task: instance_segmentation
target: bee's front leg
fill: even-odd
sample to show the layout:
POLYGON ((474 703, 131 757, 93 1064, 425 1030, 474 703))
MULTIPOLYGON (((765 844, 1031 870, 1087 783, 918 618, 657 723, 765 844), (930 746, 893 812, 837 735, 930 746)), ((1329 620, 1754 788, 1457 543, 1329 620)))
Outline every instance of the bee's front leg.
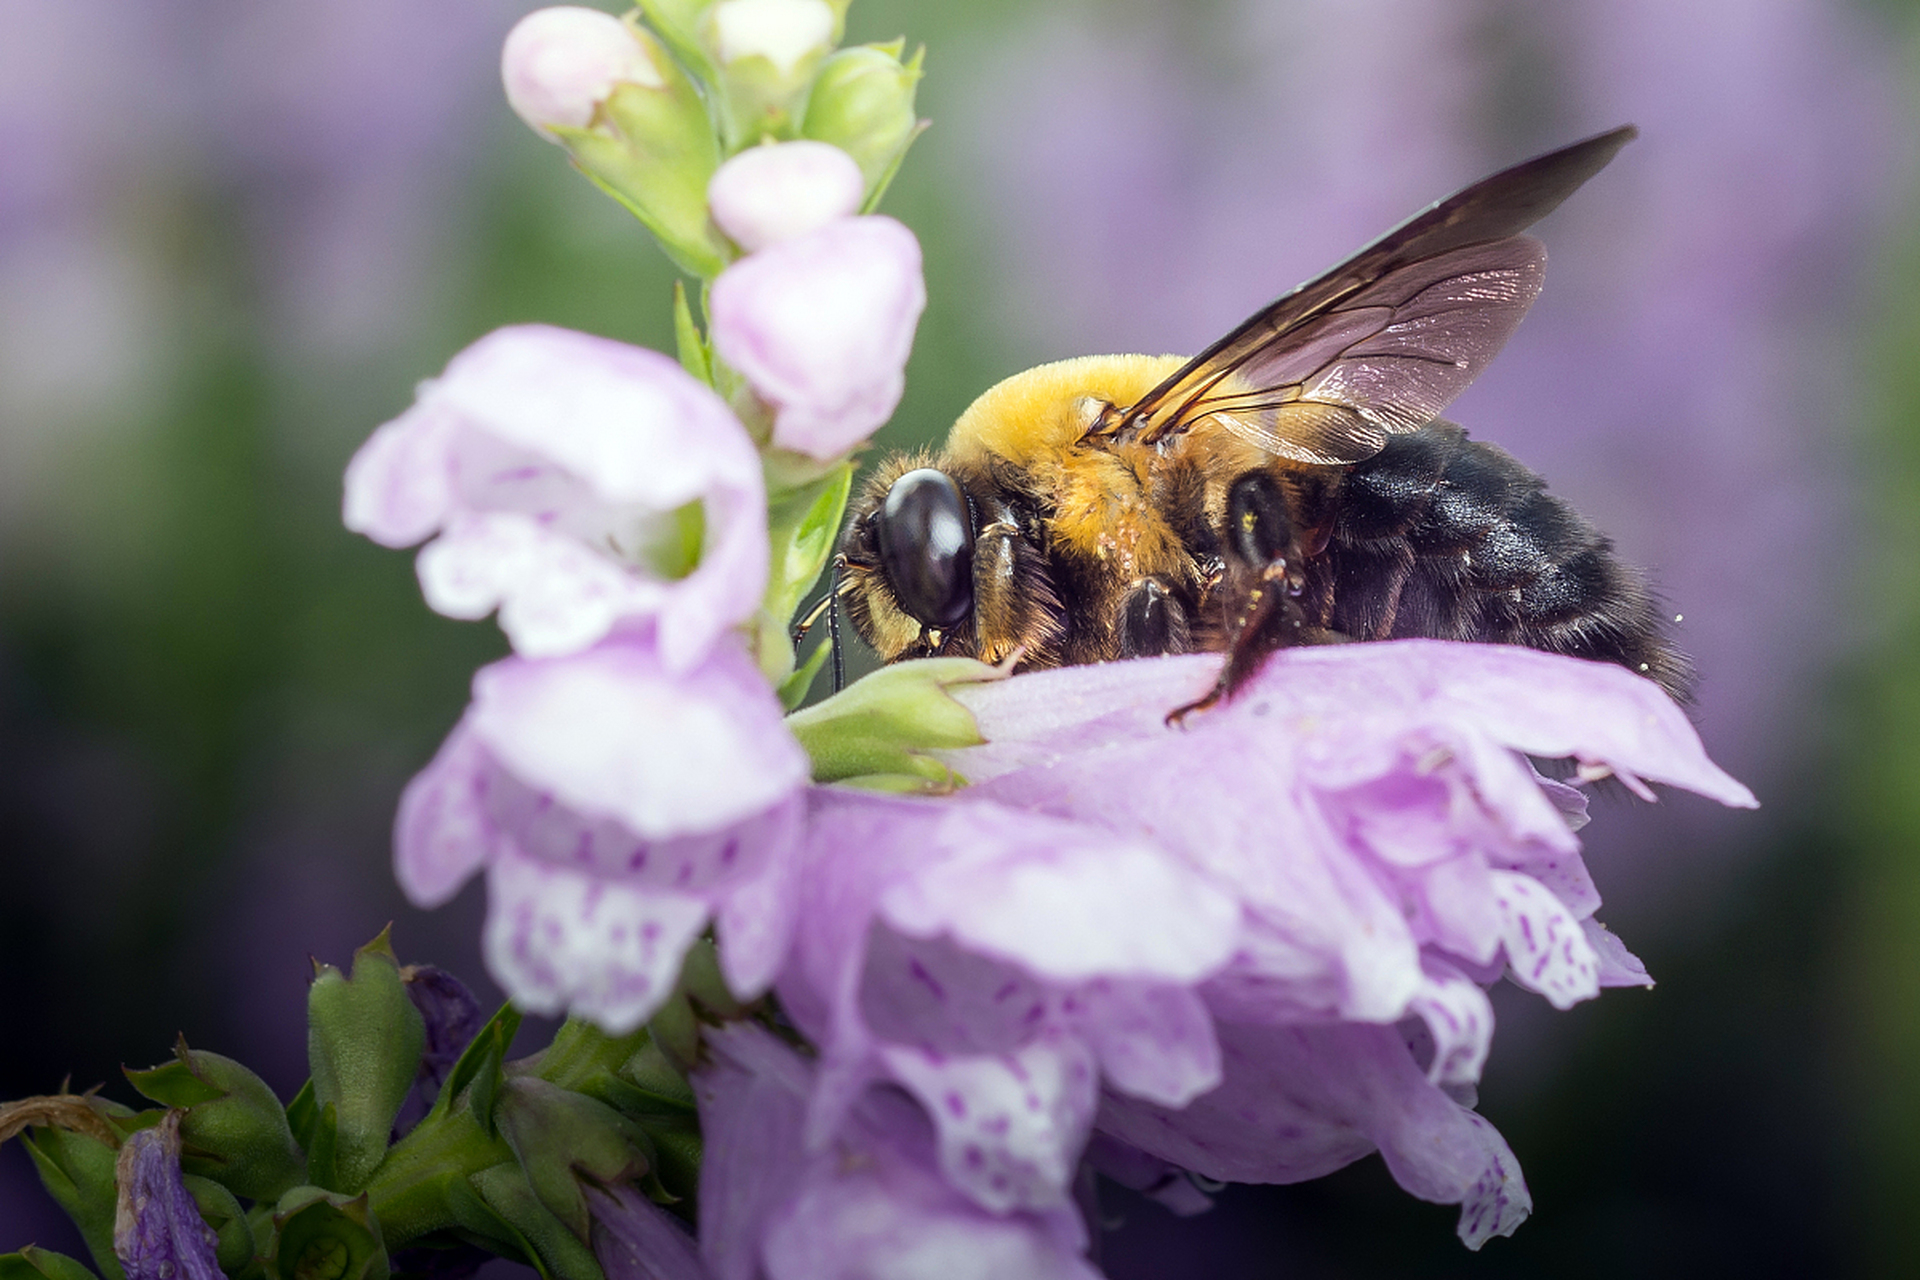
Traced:
POLYGON ((1223 602, 1226 661, 1214 686, 1202 699, 1175 710, 1166 718, 1171 725, 1230 696, 1254 674, 1275 649, 1342 638, 1310 624, 1300 602, 1305 582, 1299 566, 1302 556, 1289 513, 1286 494, 1270 472, 1255 469, 1238 477, 1229 488, 1224 535, 1225 572, 1215 597, 1223 602))

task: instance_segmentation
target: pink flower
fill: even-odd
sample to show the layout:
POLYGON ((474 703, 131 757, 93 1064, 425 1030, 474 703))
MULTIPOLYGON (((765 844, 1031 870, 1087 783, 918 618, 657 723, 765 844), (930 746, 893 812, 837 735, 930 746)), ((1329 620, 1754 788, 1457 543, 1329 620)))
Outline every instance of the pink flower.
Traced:
POLYGON ((828 143, 802 140, 752 147, 723 163, 709 183, 708 194, 712 218, 731 239, 750 252, 812 232, 857 212, 864 195, 864 181, 859 166, 848 153, 828 143))
POLYGON ((1144 1152, 1219 1180, 1290 1181, 1322 1175, 1376 1147, 1414 1195, 1462 1204, 1461 1234, 1471 1246, 1512 1229, 1526 1213, 1527 1197, 1511 1153, 1488 1126, 1456 1103, 1479 1078, 1494 1024, 1481 984, 1503 974, 1563 1008, 1610 985, 1645 984, 1646 971, 1591 917, 1600 903, 1571 828, 1524 756, 1574 759, 1648 796, 1647 780, 1682 786, 1734 806, 1752 806, 1752 795, 1708 761, 1683 713, 1653 684, 1617 667, 1505 647, 1409 641, 1284 651, 1233 701, 1168 728, 1163 717, 1212 685, 1219 658, 1205 655, 1062 669, 954 691, 973 711, 989 744, 945 754, 975 785, 965 796, 1154 843, 1240 903, 1240 934, 1232 961, 1196 985, 1223 1055, 1221 1087, 1182 1107, 1107 1085, 1097 1125, 1144 1152))
POLYGON ((764 490, 758 456, 744 428, 714 393, 659 353, 572 331, 530 324, 497 330, 456 356, 441 378, 424 384, 412 409, 379 429, 350 463, 346 476, 345 523, 387 546, 405 546, 439 534, 419 557, 420 580, 430 606, 451 617, 478 618, 493 610, 518 651, 531 657, 564 654, 591 646, 626 621, 655 620, 661 657, 673 671, 694 667, 725 631, 753 614, 765 586, 768 555, 764 490))
POLYGON ((591 124, 598 105, 623 81, 659 88, 666 83, 645 48, 619 19, 604 11, 575 6, 560 6, 537 10, 520 19, 509 33, 502 50, 502 78, 509 103, 525 122, 549 140, 557 140, 548 126, 584 128, 591 124))
POLYGON ((1099 1280, 1085 1258, 1086 1228, 1070 1204, 1037 1211, 990 1213, 956 1191, 936 1166, 933 1136, 923 1111, 897 1092, 877 1091, 860 1098, 824 1144, 809 1144, 802 1138, 809 1096, 815 1089, 813 1066, 760 1027, 741 1023, 707 1036, 711 1059, 695 1077, 705 1144, 700 1189, 701 1241, 714 1280, 839 1280, 868 1276, 938 1277, 942 1280, 1099 1280))
POLYGON ((795 952, 777 988, 786 1011, 820 1049, 820 1072, 807 1123, 810 1142, 824 1143, 868 1086, 890 1082, 917 1098, 935 1125, 941 1169, 952 1186, 991 1213, 1049 1209, 1066 1203, 1104 1079, 1111 1088, 1178 1107, 1219 1083, 1220 1062, 1198 986, 1230 961, 1239 940, 1240 916, 1230 897, 1146 839, 958 797, 951 801, 897 799, 821 790, 814 796, 801 872, 795 952))
POLYGON ((409 899, 426 908, 444 903, 476 870, 487 870, 490 903, 483 943, 491 972, 517 1003, 536 1012, 572 1011, 619 1033, 641 1024, 670 992, 686 950, 711 921, 717 922, 722 972, 736 993, 749 998, 766 989, 786 953, 793 922, 792 862, 809 764, 782 723, 778 702, 750 660, 732 645, 717 646, 691 671, 672 672, 649 643, 625 638, 563 659, 505 659, 476 674, 473 703, 432 763, 408 786, 396 822, 396 873, 409 899))
POLYGON ((1684 786, 1736 806, 1753 797, 1708 761, 1684 716, 1655 685, 1622 669, 1521 649, 1416 641, 1284 651, 1233 701, 1169 728, 1164 716, 1211 687, 1220 658, 1210 654, 1069 668, 956 689, 988 743, 940 754, 974 786, 938 801, 816 790, 799 874, 796 941, 776 988, 791 1019, 821 1052, 805 1108, 807 1150, 822 1152, 874 1092, 903 1091, 920 1105, 946 1185, 987 1214, 1057 1212, 1096 1133, 1105 1164, 1183 1169, 1224 1181, 1293 1181, 1323 1175, 1375 1149, 1413 1195, 1461 1206, 1460 1234, 1471 1247, 1517 1226, 1531 1203, 1511 1150, 1467 1105, 1491 1044, 1494 1018, 1482 985, 1504 974, 1563 1008, 1610 985, 1647 982, 1645 971, 1592 917, 1599 902, 1568 821, 1579 793, 1539 778, 1525 757, 1570 758, 1646 794, 1648 781, 1684 786))
POLYGON ((775 412, 773 443, 821 460, 842 456, 889 419, 904 389, 904 370, 925 296, 918 242, 904 226, 886 217, 841 218, 805 235, 775 243, 731 265, 713 283, 711 297, 712 337, 719 356, 741 373, 775 412))

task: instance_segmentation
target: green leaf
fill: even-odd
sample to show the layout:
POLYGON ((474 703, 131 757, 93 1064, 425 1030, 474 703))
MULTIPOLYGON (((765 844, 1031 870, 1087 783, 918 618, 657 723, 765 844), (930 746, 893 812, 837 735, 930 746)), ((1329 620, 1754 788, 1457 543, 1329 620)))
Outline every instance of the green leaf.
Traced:
POLYGON ((799 708, 805 701, 817 676, 832 652, 832 641, 830 637, 820 639, 811 655, 779 685, 778 694, 784 710, 790 713, 799 708))
POLYGON ((677 354, 682 367, 692 376, 709 386, 713 386, 713 372, 708 347, 693 316, 683 280, 674 282, 673 317, 677 354))
POLYGON ((303 1150, 309 1149, 312 1144, 314 1129, 318 1119, 318 1110, 315 1098, 313 1080, 309 1078, 285 1108, 290 1130, 303 1150))
MULTIPOLYGON (((435 1113, 443 1113, 453 1106, 462 1092, 483 1075, 498 1076, 502 1064, 522 1021, 522 1014, 510 1002, 503 1005, 473 1039, 456 1062, 443 1086, 434 1108, 435 1113)), ((490 1117, 492 1092, 498 1087, 496 1078, 487 1085, 489 1103, 483 1112, 475 1111, 489 1137, 493 1134, 490 1117)))
POLYGON ((62 1129, 42 1128, 30 1131, 23 1141, 48 1193, 71 1218, 79 1230, 104 1280, 126 1280, 113 1248, 113 1230, 116 1205, 116 1151, 94 1137, 62 1129))
POLYGON ((853 466, 845 461, 803 487, 772 499, 768 515, 769 537, 772 554, 768 590, 763 602, 768 611, 783 624, 790 622, 803 598, 813 589, 832 554, 851 489, 853 466))
POLYGON ((29 1244, 16 1253, 0 1256, 0 1280, 98 1280, 94 1273, 82 1263, 65 1255, 29 1244))

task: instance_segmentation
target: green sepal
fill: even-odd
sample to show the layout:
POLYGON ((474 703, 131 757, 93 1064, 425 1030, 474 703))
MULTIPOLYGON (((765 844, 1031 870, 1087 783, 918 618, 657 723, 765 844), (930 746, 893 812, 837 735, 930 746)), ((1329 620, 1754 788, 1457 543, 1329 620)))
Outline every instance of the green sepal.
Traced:
POLYGON ((693 316, 684 281, 675 280, 673 296, 673 318, 677 357, 683 368, 692 376, 708 386, 713 386, 713 370, 708 346, 693 316))
POLYGON ((640 1127, 603 1102, 535 1077, 512 1077, 505 1082, 497 1108, 499 1129, 514 1152, 526 1179, 548 1211, 565 1224, 583 1244, 590 1241, 591 1219, 581 1179, 606 1186, 636 1180, 653 1169, 652 1145, 640 1127))
POLYGON ((255 1260, 255 1243, 252 1228, 234 1193, 215 1179, 192 1174, 183 1174, 183 1183, 194 1200, 202 1218, 217 1236, 216 1258, 220 1268, 231 1280, 255 1260))
POLYGON ((309 1172, 317 1184, 348 1195, 359 1191, 385 1155, 394 1119, 414 1083, 424 1047, 424 1022, 408 995, 386 929, 380 935, 355 953, 350 976, 331 966, 316 964, 316 977, 309 989, 309 1062, 323 1129, 329 1112, 334 1117, 334 1168, 332 1178, 322 1182, 316 1169, 309 1172))
POLYGON ((317 1108, 310 1132, 310 1140, 306 1149, 308 1175, 312 1184, 332 1188, 339 1185, 338 1117, 335 1105, 330 1102, 317 1108))
POLYGON ((93 1137, 63 1129, 35 1128, 22 1139, 46 1190, 75 1224, 104 1280, 125 1280, 124 1271, 113 1250, 113 1232, 117 1194, 115 1148, 93 1137))
POLYGON ((521 1170, 513 1164, 493 1166, 472 1176, 471 1181, 488 1208, 519 1235, 530 1260, 547 1280, 607 1280, 594 1255, 568 1228, 543 1205, 521 1170))
POLYGON ((505 1057, 521 1024, 523 1015, 510 1002, 502 1006, 467 1046, 449 1074, 433 1107, 434 1115, 445 1115, 469 1086, 481 1082, 469 1104, 478 1123, 489 1138, 495 1136, 492 1118, 492 1107, 505 1057))
POLYGON ((927 125, 915 115, 916 85, 923 75, 924 45, 905 63, 899 58, 905 41, 842 48, 824 61, 810 95, 800 132, 804 138, 830 143, 848 153, 859 165, 867 188, 862 212, 874 210, 911 144, 927 125))
POLYGON ((789 715, 786 722, 812 760, 815 782, 848 782, 881 790, 946 791, 965 781, 929 751, 978 745, 985 741, 971 712, 946 692, 951 686, 1003 678, 1004 670, 967 658, 931 658, 893 664, 870 674, 833 697, 789 715))
POLYGON ((17 1252, 0 1256, 0 1280, 99 1280, 94 1272, 77 1260, 62 1254, 29 1244, 17 1252))
POLYGON ((652 1142, 657 1164, 655 1178, 642 1185, 657 1202, 664 1203, 693 1199, 698 1190, 703 1150, 703 1140, 697 1117, 690 1115, 676 1118, 649 1119, 642 1125, 652 1142), (662 1198, 660 1191, 666 1192, 671 1199, 662 1198))
POLYGON ((799 708, 805 701, 817 676, 831 654, 832 643, 830 638, 823 638, 805 661, 780 683, 777 692, 784 711, 791 713, 799 708))
POLYGON ((714 79, 713 63, 699 39, 700 19, 714 0, 637 0, 638 7, 653 30, 676 57, 700 79, 710 82, 714 79))
POLYGON ((556 1033, 553 1041, 534 1058, 514 1063, 514 1073, 531 1075, 562 1088, 591 1092, 591 1083, 616 1071, 647 1042, 647 1034, 643 1028, 615 1037, 584 1018, 568 1018, 556 1033))
POLYGON ((701 1043, 698 1019, 685 992, 677 989, 657 1010, 646 1027, 653 1042, 672 1066, 683 1075, 690 1074, 697 1064, 701 1043))
POLYGON ((183 1037, 176 1043, 176 1060, 143 1070, 122 1067, 123 1074, 141 1095, 168 1108, 187 1109, 197 1104, 215 1101, 225 1096, 224 1091, 196 1074, 188 1059, 188 1051, 183 1037))
POLYGON ((182 1109, 183 1171, 217 1180, 234 1193, 254 1199, 276 1199, 289 1188, 307 1180, 304 1160, 284 1106, 259 1076, 232 1058, 202 1050, 191 1050, 182 1036, 176 1041, 174 1061, 141 1071, 122 1069, 131 1084, 143 1095, 167 1107, 182 1109))
POLYGON ((315 1099, 313 1080, 309 1077, 296 1094, 286 1105, 286 1116, 290 1130, 295 1140, 304 1151, 312 1146, 314 1129, 318 1119, 318 1108, 315 1099))
POLYGON ((369 1210, 367 1195, 348 1197, 315 1185, 295 1187, 283 1195, 274 1210, 275 1244, 268 1266, 279 1280, 386 1280, 390 1266, 377 1217, 369 1210))
POLYGON ((629 1082, 647 1098, 649 1107, 656 1103, 670 1107, 676 1111, 689 1112, 695 1108, 695 1094, 684 1075, 678 1071, 657 1044, 650 1039, 620 1068, 619 1077, 629 1082))
POLYGON ((657 87, 631 81, 617 85, 598 107, 593 125, 585 128, 551 124, 547 131, 563 143, 580 170, 645 224, 677 266, 705 280, 717 275, 733 254, 708 217, 706 187, 722 158, 707 107, 699 90, 650 33, 634 25, 633 33, 664 82, 657 87))

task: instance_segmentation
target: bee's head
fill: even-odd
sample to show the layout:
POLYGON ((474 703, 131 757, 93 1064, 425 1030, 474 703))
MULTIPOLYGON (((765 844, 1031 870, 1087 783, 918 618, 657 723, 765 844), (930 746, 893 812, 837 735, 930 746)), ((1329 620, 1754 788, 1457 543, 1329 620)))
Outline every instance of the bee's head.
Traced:
POLYGON ((950 473, 930 466, 924 454, 890 460, 864 486, 842 540, 842 560, 848 613, 856 629, 885 661, 937 653, 969 653, 974 601, 974 564, 975 519, 972 500, 950 473))

